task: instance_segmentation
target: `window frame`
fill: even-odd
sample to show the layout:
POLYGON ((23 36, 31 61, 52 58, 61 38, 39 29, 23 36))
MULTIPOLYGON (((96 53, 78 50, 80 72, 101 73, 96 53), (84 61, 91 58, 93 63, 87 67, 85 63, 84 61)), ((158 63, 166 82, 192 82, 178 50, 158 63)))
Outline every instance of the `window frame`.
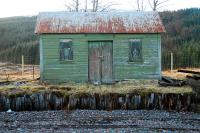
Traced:
POLYGON ((130 63, 139 62, 143 62, 143 47, 142 49, 143 43, 143 39, 141 38, 130 38, 128 41, 128 46, 129 44, 128 48, 129 46, 128 55, 128 62, 130 63), (130 55, 131 49, 131 45, 133 45, 132 42, 138 42, 141 46, 140 45, 141 51, 140 49, 141 53, 141 56, 139 58, 135 59, 131 58, 133 59, 129 58, 132 57, 130 55))
POLYGON ((59 39, 59 52, 58 50, 59 54, 59 61, 62 63, 66 62, 70 62, 74 61, 74 55, 73 44, 73 40, 70 38, 63 38, 59 39), (70 42, 71 40, 71 47, 70 47, 72 51, 72 59, 66 58, 68 59, 65 59, 61 58, 61 42, 70 42))

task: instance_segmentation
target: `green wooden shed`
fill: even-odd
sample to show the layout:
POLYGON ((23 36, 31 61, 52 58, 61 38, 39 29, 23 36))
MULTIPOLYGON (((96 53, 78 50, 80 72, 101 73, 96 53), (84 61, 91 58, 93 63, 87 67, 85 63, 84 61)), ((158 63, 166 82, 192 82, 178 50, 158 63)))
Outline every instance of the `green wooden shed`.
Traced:
POLYGON ((165 29, 157 12, 46 12, 42 13, 39 13, 36 26, 35 33, 39 34, 40 38, 40 75, 41 81, 54 82, 65 82, 69 81, 80 82, 92 82, 97 84, 104 83, 112 83, 116 81, 135 79, 157 79, 161 78, 161 33, 165 32, 165 29))

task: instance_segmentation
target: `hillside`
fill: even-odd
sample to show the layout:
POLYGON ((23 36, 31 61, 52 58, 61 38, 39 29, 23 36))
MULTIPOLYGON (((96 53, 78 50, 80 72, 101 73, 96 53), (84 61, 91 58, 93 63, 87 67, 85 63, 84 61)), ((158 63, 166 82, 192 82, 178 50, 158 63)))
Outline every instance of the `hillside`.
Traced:
MULTIPOLYGON (((193 60, 198 61, 200 60, 200 9, 193 8, 195 9, 188 9, 176 11, 171 12, 171 11, 160 12, 161 17, 165 26, 167 33, 162 35, 162 48, 163 56, 167 55, 170 52, 178 53, 190 56, 189 60, 193 60)), ((29 63, 39 63, 38 37, 34 34, 34 30, 36 21, 36 16, 32 17, 20 17, 0 18, 0 60, 3 61, 9 60, 13 62, 20 62, 21 56, 22 54, 29 58, 29 63)), ((179 62, 180 63, 185 61, 180 59, 179 62)))
POLYGON ((160 14, 164 24, 167 32, 162 37, 162 42, 164 51, 171 51, 176 52, 180 50, 183 52, 183 51, 191 49, 193 52, 200 52, 200 9, 192 8, 194 9, 188 9, 171 12, 168 11, 162 12, 160 14))
POLYGON ((161 12, 160 14, 164 24, 167 32, 165 32, 167 33, 162 35, 162 68, 165 69, 169 69, 170 67, 170 52, 174 52, 174 62, 175 68, 192 67, 200 67, 200 9, 192 8, 193 9, 188 9, 171 12, 167 11, 165 12, 161 12))
POLYGON ((33 63, 38 63, 39 58, 38 45, 38 38, 34 33, 35 26, 36 20, 36 16, 32 17, 16 17, 4 18, 0 18, 0 60, 16 62, 16 63, 20 62, 21 56, 22 54, 26 56, 27 57, 32 57, 28 60, 29 62, 30 63, 35 62, 33 63))

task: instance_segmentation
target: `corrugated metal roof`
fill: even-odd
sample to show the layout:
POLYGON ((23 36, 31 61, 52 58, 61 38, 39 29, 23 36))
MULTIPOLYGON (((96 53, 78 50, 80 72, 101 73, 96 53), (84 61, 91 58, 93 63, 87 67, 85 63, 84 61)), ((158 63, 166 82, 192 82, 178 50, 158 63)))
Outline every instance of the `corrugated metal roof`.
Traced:
POLYGON ((42 13, 39 13, 36 26, 35 33, 43 34, 44 33, 160 33, 165 32, 165 29, 157 12, 46 12, 42 13))

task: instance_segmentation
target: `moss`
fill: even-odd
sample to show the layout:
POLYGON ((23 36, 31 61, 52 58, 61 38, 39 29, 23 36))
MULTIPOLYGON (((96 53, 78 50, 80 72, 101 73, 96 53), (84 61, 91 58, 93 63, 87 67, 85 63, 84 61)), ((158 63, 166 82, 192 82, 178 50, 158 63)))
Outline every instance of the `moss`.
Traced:
POLYGON ((66 92, 65 92, 61 90, 52 90, 54 91, 50 91, 50 92, 58 97, 65 97, 66 96, 66 92))
POLYGON ((12 93, 7 95, 7 97, 11 98, 22 97, 27 93, 24 92, 19 92, 15 93, 12 93))
POLYGON ((78 93, 80 92, 76 93, 73 93, 73 96, 77 98, 82 97, 88 97, 92 95, 94 95, 94 94, 83 92, 78 93))
POLYGON ((60 86, 59 89, 62 90, 70 91, 75 88, 68 86, 60 86))
POLYGON ((16 86, 2 86, 4 87, 0 87, 0 93, 1 93, 9 97, 23 96, 25 94, 31 94, 39 92, 46 89, 44 88, 46 87, 40 86, 18 86, 20 87, 16 86))
POLYGON ((35 87, 30 87, 29 89, 29 93, 34 93, 44 91, 46 90, 46 87, 42 86, 33 86, 35 87))
POLYGON ((57 85, 52 85, 48 86, 48 89, 51 90, 58 90, 59 88, 59 86, 57 85))
POLYGON ((10 98, 23 97, 26 93, 27 92, 19 88, 15 88, 17 89, 14 89, 7 91, 7 96, 10 98))
POLYGON ((17 88, 14 86, 2 86, 4 87, 0 87, 0 93, 6 93, 15 89, 17 88))
POLYGON ((69 86, 57 85, 52 85, 48 87, 48 89, 53 90, 58 90, 69 91, 75 88, 71 87, 73 86, 69 86))

